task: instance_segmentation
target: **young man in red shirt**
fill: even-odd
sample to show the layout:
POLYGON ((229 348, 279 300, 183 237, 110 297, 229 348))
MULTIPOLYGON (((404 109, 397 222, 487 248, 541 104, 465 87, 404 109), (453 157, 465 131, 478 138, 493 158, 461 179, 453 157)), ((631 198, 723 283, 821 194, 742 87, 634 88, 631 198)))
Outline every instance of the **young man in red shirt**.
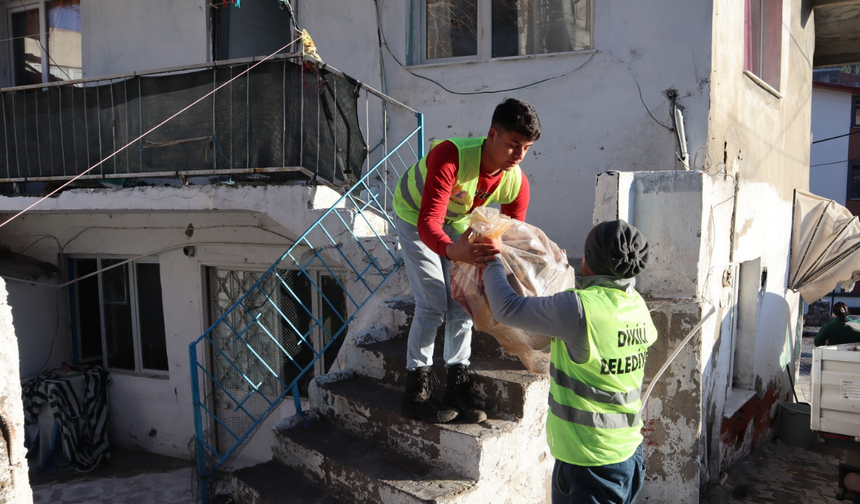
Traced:
POLYGON ((478 264, 491 261, 499 250, 489 243, 469 243, 467 233, 469 214, 473 208, 499 202, 503 214, 524 221, 529 201, 529 182, 519 166, 530 147, 541 135, 540 123, 532 105, 511 97, 496 107, 487 136, 478 138, 453 138, 432 143, 428 154, 403 174, 395 190, 394 208, 397 215, 396 225, 403 250, 408 279, 415 298, 415 311, 408 338, 407 359, 408 377, 402 408, 405 416, 435 423, 445 423, 455 418, 468 423, 483 422, 487 415, 474 403, 468 370, 471 348, 472 322, 468 315, 450 296, 450 261, 478 264), (431 369, 436 331, 444 319, 446 323, 443 357, 448 371, 448 383, 444 404, 431 396, 431 369))

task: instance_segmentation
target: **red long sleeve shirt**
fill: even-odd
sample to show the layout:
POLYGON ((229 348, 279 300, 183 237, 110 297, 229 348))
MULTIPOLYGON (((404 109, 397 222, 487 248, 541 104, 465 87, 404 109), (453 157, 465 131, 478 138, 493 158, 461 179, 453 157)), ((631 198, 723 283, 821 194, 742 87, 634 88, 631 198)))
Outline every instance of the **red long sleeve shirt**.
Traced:
MULTIPOLYGON (((426 160, 427 172, 417 226, 420 238, 429 248, 441 256, 446 257, 445 248, 452 242, 442 229, 452 189, 456 182, 459 165, 459 151, 452 142, 446 141, 431 149, 426 160)), ((520 221, 525 220, 530 194, 528 179, 523 172, 520 193, 512 203, 500 205, 502 213, 520 221)), ((474 202, 471 210, 483 204, 501 182, 503 171, 491 177, 481 173, 474 198, 474 202)))

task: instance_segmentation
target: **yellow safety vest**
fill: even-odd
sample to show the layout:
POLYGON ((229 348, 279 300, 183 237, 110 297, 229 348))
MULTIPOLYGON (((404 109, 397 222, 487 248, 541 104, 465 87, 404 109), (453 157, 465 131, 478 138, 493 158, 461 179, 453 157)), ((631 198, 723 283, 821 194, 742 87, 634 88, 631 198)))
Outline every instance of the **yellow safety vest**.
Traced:
MULTIPOLYGON (((485 137, 478 138, 448 138, 457 148, 459 153, 459 162, 457 180, 451 194, 445 218, 445 224, 451 224, 460 234, 468 228, 468 214, 472 207, 480 176, 481 148, 485 137)), ((425 156, 403 174, 394 192, 393 208, 398 217, 411 224, 417 226, 418 218, 427 171, 425 156)), ((519 194, 522 182, 522 172, 517 164, 513 169, 503 173, 502 180, 484 204, 485 205, 496 202, 507 204, 513 202, 519 194)), ((431 150, 445 140, 438 140, 431 143, 431 150)))
POLYGON ((547 438, 551 453, 557 459, 579 466, 598 466, 622 462, 631 456, 642 442, 642 421, 639 414, 641 403, 640 397, 647 351, 657 338, 657 332, 644 301, 639 293, 595 285, 577 292, 581 299, 587 323, 587 334, 590 352, 587 363, 577 364, 570 359, 565 343, 561 340, 553 338, 551 344, 549 412, 547 420, 547 438))

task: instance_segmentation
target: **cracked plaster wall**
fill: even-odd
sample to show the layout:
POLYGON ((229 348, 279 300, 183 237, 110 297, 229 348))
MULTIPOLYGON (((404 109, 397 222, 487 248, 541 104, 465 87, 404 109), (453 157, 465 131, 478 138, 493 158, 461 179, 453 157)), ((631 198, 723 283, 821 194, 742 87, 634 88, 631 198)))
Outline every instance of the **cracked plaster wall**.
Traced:
POLYGON ((7 295, 6 282, 0 278, 0 341, 4 350, 0 355, 0 435, 0 504, 28 504, 33 502, 32 492, 29 484, 28 469, 24 446, 24 418, 21 391, 21 383, 18 378, 19 368, 17 333, 7 295))
MULTIPOLYGON (((755 334, 740 334, 754 353, 749 360, 753 368, 752 398, 736 410, 726 409, 726 400, 731 391, 727 383, 726 368, 731 356, 730 342, 715 328, 704 348, 703 360, 709 378, 704 385, 703 408, 706 412, 704 446, 709 458, 702 471, 703 481, 714 480, 756 445, 772 436, 774 414, 780 401, 787 400, 790 394, 786 365, 795 373, 794 360, 799 356, 800 326, 800 298, 787 288, 792 199, 794 189, 807 190, 809 180, 811 101, 811 63, 814 44, 814 16, 805 2, 798 0, 783 2, 779 96, 774 95, 743 73, 743 53, 719 50, 743 38, 743 13, 733 1, 721 0, 714 2, 715 17, 720 19, 720 30, 714 29, 714 63, 711 74, 711 108, 706 161, 700 166, 713 180, 715 192, 707 206, 716 217, 717 233, 709 245, 711 264, 739 263, 761 259, 761 268, 755 334), (721 196, 732 193, 733 219, 726 226, 721 196)), ((720 268, 714 270, 703 290, 714 299, 720 299, 725 314, 728 290, 720 281, 720 268)))

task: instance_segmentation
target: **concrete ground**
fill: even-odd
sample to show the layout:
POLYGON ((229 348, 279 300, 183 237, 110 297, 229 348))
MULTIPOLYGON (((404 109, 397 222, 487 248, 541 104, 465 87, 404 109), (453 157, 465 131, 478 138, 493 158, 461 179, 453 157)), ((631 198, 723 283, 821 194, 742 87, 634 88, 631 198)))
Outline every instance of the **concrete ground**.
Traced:
MULTIPOLYGON (((777 440, 762 445, 733 468, 720 483, 709 488, 701 500, 702 504, 757 504, 761 503, 796 504, 833 504, 852 502, 852 499, 838 500, 838 463, 846 461, 847 449, 829 443, 815 446, 810 450, 789 446, 777 440)), ((112 461, 89 474, 79 474, 69 470, 46 475, 30 474, 35 503, 56 504, 121 503, 126 504, 190 504, 195 502, 191 492, 192 474, 191 463, 183 460, 127 450, 112 449, 112 461)), ((804 337, 803 342, 800 376, 795 387, 799 402, 810 402, 809 366, 811 359, 812 337, 804 337)))
MULTIPOLYGON (((837 441, 829 441, 823 444, 817 444, 809 450, 788 445, 777 439, 758 448, 730 470, 721 484, 709 488, 702 500, 702 504, 749 504, 768 503, 791 504, 824 504, 855 503, 860 501, 847 496, 840 500, 838 464, 846 462, 847 457, 854 457, 860 446, 853 443, 839 445, 837 441)), ((810 368, 815 328, 807 328, 809 336, 804 337, 798 379, 794 387, 799 402, 811 402, 810 368)))
POLYGON ((49 474, 41 474, 31 471, 30 480, 34 504, 80 504, 101 503, 146 504, 191 504, 195 502, 191 493, 192 469, 189 461, 130 450, 111 448, 111 460, 89 473, 82 474, 69 469, 59 470, 49 474))

